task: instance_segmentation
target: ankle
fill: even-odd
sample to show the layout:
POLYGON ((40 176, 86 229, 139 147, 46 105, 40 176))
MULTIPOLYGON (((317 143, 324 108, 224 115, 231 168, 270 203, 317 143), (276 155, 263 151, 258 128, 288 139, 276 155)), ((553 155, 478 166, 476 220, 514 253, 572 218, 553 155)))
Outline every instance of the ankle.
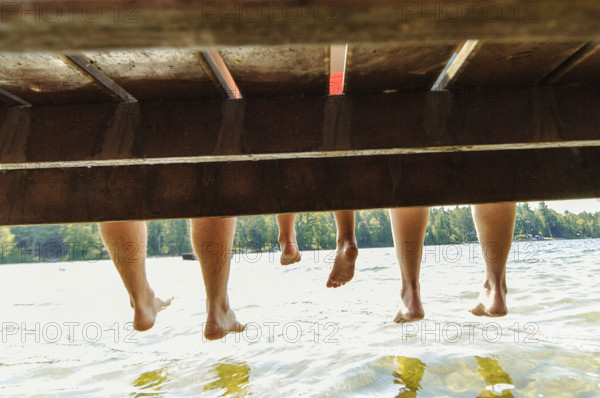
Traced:
POLYGON ((402 283, 401 294, 403 295, 408 292, 417 292, 417 294, 420 290, 420 282, 416 281, 403 281, 402 283))
POLYGON ((483 288, 488 291, 500 291, 505 292, 507 291, 507 287, 506 280, 504 279, 500 279, 496 280, 494 279, 486 279, 486 280, 483 285, 483 288))
POLYGON ((284 235, 280 234, 278 237, 278 241, 280 245, 292 244, 297 246, 296 239, 296 235, 294 234, 288 235, 284 235))
POLYGON ((130 296, 131 298, 131 304, 132 302, 134 309, 137 306, 143 305, 153 301, 155 298, 155 294, 153 290, 149 287, 145 289, 144 289, 140 292, 130 296))
POLYGON ((207 309, 207 313, 212 314, 218 315, 227 314, 230 310, 228 299, 220 299, 222 300, 218 300, 210 301, 208 299, 206 305, 207 309))
POLYGON ((351 246, 357 247, 357 242, 355 238, 338 238, 336 242, 336 243, 338 249, 343 249, 347 247, 353 247, 351 246))

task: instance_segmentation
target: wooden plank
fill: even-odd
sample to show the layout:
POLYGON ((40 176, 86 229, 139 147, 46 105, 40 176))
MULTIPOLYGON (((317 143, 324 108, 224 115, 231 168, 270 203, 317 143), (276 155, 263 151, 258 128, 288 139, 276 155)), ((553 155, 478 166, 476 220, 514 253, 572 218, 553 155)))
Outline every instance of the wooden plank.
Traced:
POLYGON ((0 225, 84 222, 116 220, 223 216, 425 205, 586 198, 600 196, 600 147, 583 148, 559 148, 536 150, 492 151, 307 159, 124 166, 5 170, 0 172, 0 225))
POLYGON ((149 49, 141 50, 95 52, 91 51, 84 53, 93 63, 96 67, 139 100, 169 100, 199 98, 223 98, 225 93, 198 51, 179 49, 149 49))
POLYGON ((587 44, 577 56, 572 59, 550 80, 550 83, 569 84, 586 84, 600 82, 600 42, 592 42, 587 44))
POLYGON ((237 85, 243 97, 254 97, 275 96, 279 97, 313 95, 325 95, 329 93, 329 77, 330 69, 329 46, 300 46, 298 47, 249 47, 221 49, 219 52, 237 85))
POLYGON ((597 127, 600 123, 600 99, 598 86, 590 85, 581 87, 501 88, 469 88, 453 92, 443 91, 401 92, 389 94, 356 94, 340 96, 273 98, 250 98, 235 100, 175 101, 122 104, 99 104, 0 109, 0 164, 34 164, 50 162, 85 161, 91 165, 118 160, 134 163, 156 159, 185 158, 193 162, 227 160, 413 153, 600 145, 597 127))
POLYGON ((585 42, 551 42, 530 42, 508 43, 479 42, 460 69, 446 87, 451 89, 463 86, 488 85, 504 86, 509 85, 534 85, 585 44, 585 42))
POLYGON ((440 45, 350 45, 348 51, 344 92, 348 93, 363 92, 382 92, 388 90, 401 90, 430 89, 444 68, 457 46, 452 44, 440 45))
POLYGON ((0 89, 0 104, 6 106, 29 106, 32 105, 22 99, 5 90, 1 88, 0 89))
POLYGON ((96 67, 91 60, 81 53, 71 53, 65 56, 69 61, 77 67, 84 73, 90 76, 112 93, 119 99, 119 102, 137 102, 137 100, 129 93, 96 67))
POLYGON ((441 91, 446 89, 449 83, 457 74, 476 48, 479 43, 479 40, 472 40, 470 39, 461 44, 457 52, 455 52, 443 71, 431 89, 435 91, 441 91))
POLYGON ((65 56, 49 53, 0 53, 0 87, 10 93, 15 95, 32 104, 49 103, 80 103, 110 101, 116 101, 115 97, 107 90, 88 75, 83 73, 76 67, 67 62, 65 56))
POLYGON ((600 37, 600 3, 596 0, 551 0, 537 1, 487 0, 476 2, 469 0, 418 0, 410 2, 397 2, 386 0, 335 0, 324 2, 319 0, 264 2, 249 0, 229 0, 215 1, 189 0, 141 1, 85 0, 74 2, 57 2, 50 0, 36 0, 25 3, 4 2, 1 11, 3 33, 0 44, 5 51, 74 50, 174 47, 298 44, 421 42, 455 42, 470 39, 497 40, 543 40, 560 38, 588 40, 600 37))
POLYGON ((201 51, 202 56, 210 68, 216 79, 225 92, 227 98, 234 99, 238 99, 242 97, 239 89, 235 83, 220 54, 216 49, 210 49, 201 51))

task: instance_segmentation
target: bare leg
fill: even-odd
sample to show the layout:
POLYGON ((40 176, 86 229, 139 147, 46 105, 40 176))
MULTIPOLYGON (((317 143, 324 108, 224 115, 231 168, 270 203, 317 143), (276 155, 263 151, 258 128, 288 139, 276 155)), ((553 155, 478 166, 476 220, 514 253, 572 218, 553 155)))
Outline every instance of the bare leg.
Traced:
POLYGON ((148 330, 154 325, 156 316, 159 311, 170 305, 172 298, 164 301, 156 297, 148 282, 146 275, 145 264, 147 240, 146 222, 113 222, 111 223, 99 223, 99 228, 102 238, 129 294, 131 306, 134 310, 133 328, 140 331, 148 330))
POLYGON ((402 286, 401 293, 402 305, 393 322, 401 323, 419 320, 424 317, 424 311, 421 303, 419 278, 424 238, 428 220, 429 211, 427 207, 414 207, 412 208, 400 208, 390 209, 390 215, 394 242, 396 254, 400 266, 402 277, 402 286))
POLYGON ((491 204, 474 205, 472 209, 474 220, 486 267, 486 278, 476 306, 470 310, 474 315, 496 317, 507 315, 506 296, 507 292, 506 279, 506 265, 512 241, 516 214, 516 203, 495 203, 491 204))
POLYGON ((301 261, 301 254, 297 243, 295 227, 295 220, 296 216, 293 212, 288 214, 281 214, 276 216, 279 229, 279 235, 278 240, 280 244, 281 252, 280 261, 282 265, 289 265, 301 261))
POLYGON ((191 220, 191 234, 193 247, 201 266, 207 298, 207 319, 204 334, 206 338, 212 340, 219 339, 231 332, 242 332, 246 326, 239 323, 230 307, 227 291, 227 287, 230 270, 230 263, 236 222, 236 218, 202 218, 191 220))
POLYGON ((328 279, 326 286, 336 288, 341 286, 353 279, 356 259, 358 255, 358 250, 354 228, 354 211, 335 211, 334 216, 336 221, 337 233, 336 254, 333 267, 328 279))

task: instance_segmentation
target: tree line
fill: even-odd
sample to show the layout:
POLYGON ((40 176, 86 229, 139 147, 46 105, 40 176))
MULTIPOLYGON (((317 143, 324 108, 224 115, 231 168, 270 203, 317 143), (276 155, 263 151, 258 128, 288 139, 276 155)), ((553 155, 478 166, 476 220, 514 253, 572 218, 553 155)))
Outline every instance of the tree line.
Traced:
MULTIPOLYGON (((7 227, 0 227, 1 264, 16 263, 74 261, 94 261, 110 258, 100 239, 97 224, 92 223, 7 227)), ((567 211, 563 215, 549 208, 542 201, 534 211, 527 203, 518 203, 514 239, 547 239, 600 238, 600 212, 575 214, 567 211)), ((425 245, 454 244, 476 241, 477 237, 469 206, 457 206, 453 208, 431 208, 425 239, 425 245)), ((148 239, 147 256, 176 256, 192 251, 189 235, 189 220, 177 220, 148 221, 148 239)), ((278 230, 275 215, 263 216, 238 217, 233 249, 252 251, 265 251, 277 249, 278 230)), ((296 226, 298 244, 301 250, 335 249, 336 229, 332 211, 317 213, 302 213, 297 215, 296 226)), ((355 231, 359 247, 393 247, 390 219, 386 209, 356 211, 355 231)))

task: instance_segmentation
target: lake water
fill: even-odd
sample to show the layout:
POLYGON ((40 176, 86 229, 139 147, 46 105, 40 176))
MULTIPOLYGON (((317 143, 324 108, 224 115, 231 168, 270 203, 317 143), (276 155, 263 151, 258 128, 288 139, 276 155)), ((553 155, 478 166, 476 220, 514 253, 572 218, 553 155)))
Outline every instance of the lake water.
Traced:
POLYGON ((515 242, 508 266, 509 316, 498 319, 476 318, 469 313, 484 277, 483 263, 478 245, 426 246, 422 274, 422 289, 426 320, 401 326, 391 322, 399 306, 400 274, 392 248, 360 250, 355 278, 350 284, 336 290, 324 288, 331 263, 331 251, 303 252, 303 260, 297 265, 282 267, 273 253, 235 255, 232 264, 230 299, 240 321, 250 323, 246 334, 228 335, 224 341, 206 342, 201 334, 205 315, 205 299, 199 264, 175 258, 149 259, 148 276, 157 294, 176 296, 171 307, 161 313, 153 330, 134 334, 129 327, 132 314, 124 288, 111 262, 14 265, 0 266, 1 317, 0 396, 78 396, 337 397, 373 396, 392 397, 496 397, 600 397, 600 240, 515 242))

